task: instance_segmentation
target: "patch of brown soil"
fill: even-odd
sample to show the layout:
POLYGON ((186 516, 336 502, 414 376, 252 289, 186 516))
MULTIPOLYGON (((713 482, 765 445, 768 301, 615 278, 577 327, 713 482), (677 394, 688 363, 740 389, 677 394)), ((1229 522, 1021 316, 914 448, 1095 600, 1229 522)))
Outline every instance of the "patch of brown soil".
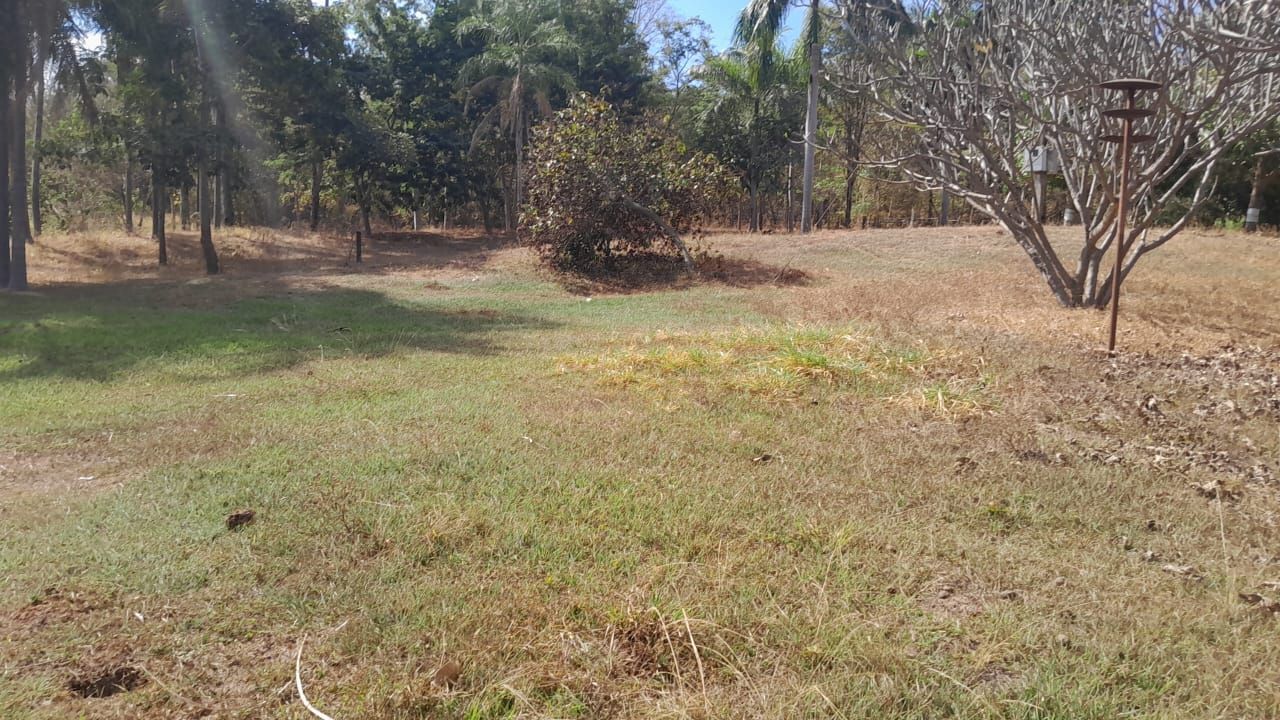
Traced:
POLYGON ((119 459, 84 451, 35 453, 12 451, 0 451, 0 495, 9 498, 54 492, 68 494, 102 489, 109 485, 120 464, 119 459))
POLYGON ((941 620, 958 620, 976 616, 986 611, 987 603, 980 595, 957 583, 943 581, 938 583, 921 601, 921 606, 941 620))
POLYGON ((100 610, 108 605, 101 597, 89 593, 53 588, 49 588, 12 614, 12 620, 25 633, 34 633, 45 627, 54 626, 74 621, 81 616, 100 610))
POLYGON ((107 667, 90 669, 72 678, 68 683, 68 689, 82 698, 105 698, 119 693, 131 691, 145 684, 147 680, 143 671, 135 666, 124 664, 122 665, 111 665, 107 667))

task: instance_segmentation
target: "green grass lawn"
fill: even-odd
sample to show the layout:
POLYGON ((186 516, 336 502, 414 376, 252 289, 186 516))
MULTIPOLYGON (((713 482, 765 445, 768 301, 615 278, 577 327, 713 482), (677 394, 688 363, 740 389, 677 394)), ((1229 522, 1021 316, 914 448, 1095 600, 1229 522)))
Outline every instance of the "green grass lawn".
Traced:
POLYGON ((594 297, 570 293, 527 268, 427 283, 412 275, 346 275, 331 283, 141 283, 56 287, 34 296, 0 296, 0 595, 0 718, 307 718, 291 684, 299 640, 307 639, 301 667, 309 699, 335 718, 693 717, 830 718, 1262 718, 1280 716, 1280 632, 1277 619, 1238 597, 1280 580, 1274 463, 1280 440, 1263 379, 1277 368, 1274 350, 1259 350, 1210 383, 1177 374, 1175 348, 1109 363, 1066 336, 1059 342, 938 319, 901 326, 875 313, 823 313, 856 271, 828 248, 809 288, 704 284, 594 297), (1198 403, 1231 398, 1241 417, 1197 414, 1198 403), (253 524, 230 532, 226 516, 243 507, 257 512, 253 524), (1165 404, 1159 421, 1139 407, 1149 393, 1165 404), (1190 486, 1211 482, 1230 498, 1208 500, 1190 486))

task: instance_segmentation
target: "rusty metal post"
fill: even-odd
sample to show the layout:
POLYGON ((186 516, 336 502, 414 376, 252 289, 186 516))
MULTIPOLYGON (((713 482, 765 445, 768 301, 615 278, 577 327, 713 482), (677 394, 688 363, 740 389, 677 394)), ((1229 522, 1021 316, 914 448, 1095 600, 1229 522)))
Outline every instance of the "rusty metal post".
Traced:
POLYGON ((1104 82, 1099 86, 1105 89, 1126 91, 1127 101, 1125 108, 1103 111, 1105 116, 1123 119, 1123 130, 1120 136, 1108 135, 1101 139, 1120 144, 1120 170, 1117 190, 1118 216, 1115 237, 1115 265, 1112 276, 1108 349, 1108 354, 1114 356, 1116 351, 1119 303, 1126 245, 1130 165, 1133 144, 1152 141, 1154 137, 1147 135, 1134 135, 1133 130, 1133 121, 1154 114, 1150 109, 1141 109, 1136 106, 1136 96, 1139 91, 1159 89, 1163 84, 1151 80, 1136 78, 1127 78, 1104 82))
MULTIPOLYGON (((1121 165, 1118 192, 1118 224, 1116 236, 1115 268, 1113 274, 1108 349, 1108 353, 1114 355, 1116 346, 1120 291, 1127 227, 1127 221, 1131 146, 1133 118, 1127 114, 1123 121, 1123 128, 1121 144, 1121 165)), ((1136 110, 1136 90, 1131 88, 1127 92, 1128 98, 1126 110, 1136 110)))

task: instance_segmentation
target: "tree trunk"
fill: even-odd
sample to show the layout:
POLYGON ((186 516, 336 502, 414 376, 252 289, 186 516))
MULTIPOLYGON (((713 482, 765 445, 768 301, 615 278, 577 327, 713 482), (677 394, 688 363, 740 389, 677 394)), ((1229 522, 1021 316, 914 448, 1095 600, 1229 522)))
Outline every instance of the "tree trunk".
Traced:
POLYGON ((1256 157, 1251 192, 1246 213, 1244 228, 1245 232, 1254 232, 1258 229, 1262 204, 1262 190, 1265 176, 1264 169, 1264 160, 1263 156, 1256 157))
POLYGON ((322 173, 322 159, 318 153, 312 159, 312 174, 310 208, 310 230, 314 232, 318 230, 320 218, 320 208, 322 173))
MULTIPOLYGON (((813 197, 815 174, 815 155, 817 136, 819 87, 822 58, 821 53, 821 42, 814 39, 809 43, 809 67, 808 94, 806 115, 803 190, 801 213, 801 233, 809 233, 813 228, 813 197)), ((812 0, 812 21, 817 22, 819 7, 819 0, 812 0)))
POLYGON ((945 186, 941 191, 940 206, 938 222, 938 226, 948 226, 950 217, 951 197, 945 186))
POLYGON ((786 199, 785 220, 788 232, 794 232, 793 209, 793 174, 794 164, 788 157, 786 188, 786 199))
MULTIPOLYGON (((200 243, 208 275, 217 275, 220 270, 219 261, 212 237, 211 217, 213 210, 209 182, 209 154, 207 146, 199 148, 197 180, 199 189, 200 243)), ((200 86, 199 125, 201 138, 207 138, 211 112, 208 90, 211 81, 201 47, 201 43, 197 40, 196 44, 200 86)), ((202 28, 196 27, 195 32, 200 33, 202 28)))
POLYGON ((755 233, 760 231, 760 202, 759 193, 757 185, 753 183, 749 188, 750 198, 750 203, 749 232, 755 233))
POLYGON ((212 239, 212 217, 213 213, 208 170, 207 165, 207 160, 202 152, 198 167, 200 239, 200 243, 205 262, 207 274, 212 275, 218 274, 220 270, 218 257, 212 239))
POLYGON ((11 271, 9 205, 9 153, 12 135, 9 131, 11 119, 11 104, 9 96, 9 84, 7 74, 0 74, 0 289, 8 288, 11 271))
POLYGON ((645 218, 658 227, 679 252, 686 270, 691 272, 694 267, 693 258, 677 232, 653 210, 638 203, 628 197, 619 195, 619 199, 623 205, 645 218))
POLYGON ((844 227, 847 229, 852 227, 852 214, 854 203, 854 193, 856 182, 856 172, 851 172, 846 168, 846 174, 844 192, 844 227))
POLYGON ((480 208, 484 230, 486 235, 492 234, 492 221, 490 208, 487 198, 483 199, 477 199, 477 203, 480 208))
MULTIPOLYGON (((223 177, 219 171, 212 174, 211 182, 212 188, 212 224, 214 228, 221 228, 222 224, 222 218, 223 196, 222 185, 223 177)), ((215 158, 214 165, 216 169, 217 162, 215 158)))
POLYGON ((13 290, 26 290, 28 286, 26 259, 26 244, 30 237, 30 228, 28 222, 27 166, 26 147, 26 101, 28 92, 27 71, 27 60, 19 56, 13 74, 13 99, 11 109, 11 124, 9 136, 12 147, 9 160, 10 172, 11 256, 10 273, 8 287, 13 290))
POLYGON ((35 122, 33 133, 31 183, 31 218, 34 236, 39 236, 42 232, 41 183, 41 152, 40 147, 43 134, 45 93, 44 64, 43 59, 38 68, 36 95, 35 122))
POLYGON ((498 173, 502 177, 500 190, 502 194, 504 231, 509 232, 513 229, 511 205, 512 203, 511 198, 512 194, 506 178, 506 173, 498 173))
POLYGON ((184 184, 180 191, 179 200, 181 229, 189 231, 191 218, 190 207, 190 187, 184 184))
POLYGON ((215 106, 216 120, 218 131, 218 148, 217 152, 220 206, 218 216, 219 226, 231 227, 235 224, 234 203, 233 197, 234 191, 234 181, 228 145, 229 135, 227 128, 226 110, 222 103, 218 102, 215 106))
POLYGON ((367 202, 362 201, 360 207, 361 226, 365 236, 368 240, 372 240, 373 234, 371 229, 370 218, 371 210, 367 202))
POLYGON ((134 231, 133 201, 134 195, 134 161, 131 152, 126 147, 126 162, 123 193, 124 225, 126 233, 132 235, 134 231))
POLYGON ((225 170, 226 173, 224 183, 224 208, 223 225, 227 227, 235 226, 236 222, 234 195, 235 190, 234 177, 231 167, 228 165, 225 170))
POLYGON ((518 226, 518 219, 522 203, 523 195, 522 190, 523 176, 523 107, 521 99, 517 97, 517 103, 515 119, 515 143, 514 202, 515 228, 518 240, 519 235, 518 226))
POLYGON ((152 183, 153 187, 152 200, 152 236, 157 241, 158 255, 158 264, 163 266, 168 264, 167 247, 167 242, 165 230, 165 198, 167 192, 162 183, 157 177, 153 167, 153 176, 152 183))

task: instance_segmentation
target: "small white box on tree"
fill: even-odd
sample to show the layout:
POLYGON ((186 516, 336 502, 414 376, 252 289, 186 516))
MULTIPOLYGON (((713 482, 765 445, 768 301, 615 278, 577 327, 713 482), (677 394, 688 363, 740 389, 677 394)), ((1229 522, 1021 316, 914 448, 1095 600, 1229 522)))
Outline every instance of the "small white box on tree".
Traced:
POLYGON ((1041 146, 1028 149, 1024 153, 1024 164, 1029 172, 1036 173, 1048 173, 1057 174, 1061 172, 1061 163, 1055 150, 1049 146, 1041 146))

